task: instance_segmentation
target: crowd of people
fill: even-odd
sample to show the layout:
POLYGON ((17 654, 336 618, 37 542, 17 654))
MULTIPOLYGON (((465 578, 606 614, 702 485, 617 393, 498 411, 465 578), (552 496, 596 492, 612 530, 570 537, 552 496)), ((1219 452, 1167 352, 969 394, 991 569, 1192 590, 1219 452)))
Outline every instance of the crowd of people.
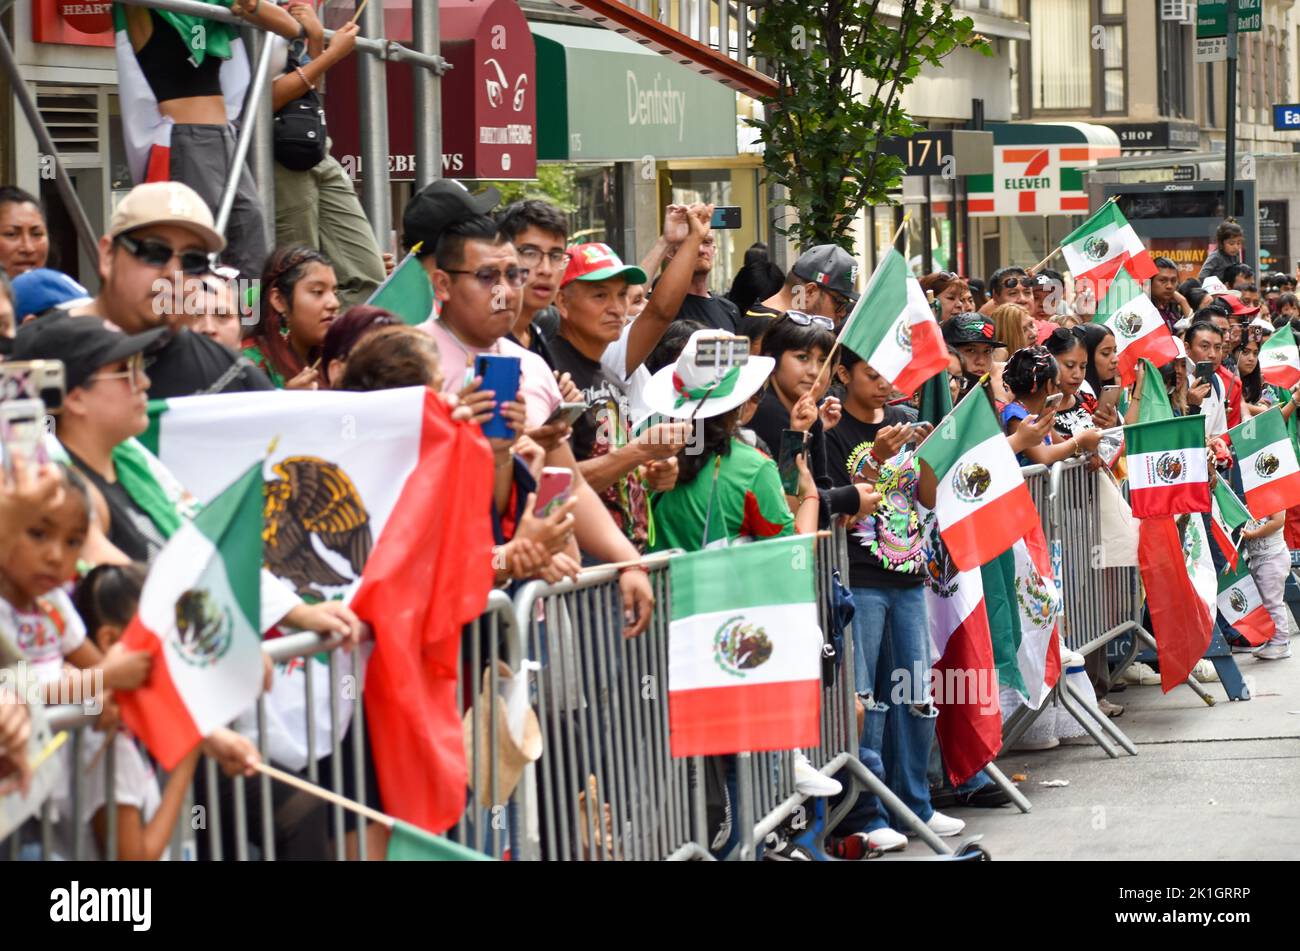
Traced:
MULTIPOLYGON (((498 586, 578 577, 584 566, 617 562, 625 636, 640 636, 658 607, 641 558, 847 526, 862 759, 939 836, 959 835, 965 823, 938 808, 1003 805, 1007 794, 981 771, 954 789, 944 777, 928 686, 918 682, 901 703, 885 703, 894 670, 931 665, 924 516, 930 505, 913 451, 931 427, 918 419, 918 395, 897 392, 863 357, 834 343, 859 298, 858 261, 836 244, 804 248, 784 275, 756 245, 725 296, 715 294, 712 205, 668 205, 658 239, 635 264, 600 242, 569 243, 569 217, 549 202, 530 198, 501 207, 498 194, 440 180, 416 193, 402 213, 402 240, 431 286, 434 309, 417 325, 367 301, 395 266, 377 247, 346 177, 328 155, 306 170, 276 165, 277 248, 261 249, 256 195, 242 195, 224 235, 214 226, 212 181, 225 179, 201 137, 226 120, 214 75, 177 81, 160 67, 177 51, 175 16, 132 6, 127 25, 143 76, 172 127, 169 180, 140 184, 121 200, 100 243, 94 294, 59 269, 39 200, 9 185, 0 191, 0 328, 10 360, 62 360, 67 387, 39 463, 9 454, 0 515, 0 666, 26 664, 50 695, 85 670, 101 674, 105 727, 73 769, 102 770, 100 747, 115 743, 119 849, 122 857, 161 858, 200 752, 218 759, 227 775, 251 775, 259 753, 247 734, 218 729, 159 786, 144 752, 115 722, 112 695, 148 682, 148 655, 119 646, 150 566, 196 504, 138 438, 148 426, 148 399, 280 389, 376 390, 423 385, 440 392, 456 424, 475 428, 500 415, 507 433, 488 440, 495 457, 492 566, 498 586), (489 391, 475 371, 481 355, 514 358, 519 373, 516 393, 489 391), (569 473, 560 505, 536 506, 544 473, 569 473), (789 474, 776 464, 788 433, 803 435, 789 474)), ((1096 468, 1123 469, 1116 428, 1139 417, 1144 381, 1121 385, 1115 337, 1093 318, 1098 296, 1055 271, 1003 265, 984 282, 941 271, 919 277, 950 353, 947 378, 953 403, 983 386, 1022 465, 1086 456, 1096 468)), ((1199 278, 1182 280, 1173 262, 1157 257, 1148 295, 1178 341, 1179 356, 1158 370, 1175 414, 1202 413, 1224 478, 1231 478, 1226 429, 1279 403, 1289 417, 1298 397, 1262 382, 1258 350, 1275 330, 1300 318, 1291 276, 1255 273, 1241 261, 1241 229, 1225 221, 1199 278)), ((1263 661, 1289 658, 1289 553, 1300 524, 1282 512, 1246 527, 1251 567, 1278 633, 1254 654, 1263 661)), ((355 30, 342 30, 326 49, 309 4, 265 13, 296 36, 274 88, 278 107, 304 92, 342 55, 355 30)), ((364 621, 339 601, 307 604, 268 575, 262 589, 265 629, 317 631, 357 643, 364 621)), ((840 857, 853 858, 906 848, 903 825, 874 796, 864 795, 829 840, 840 857)), ((0 789, 26 781, 28 722, 12 696, 0 696, 0 789)), ((282 856, 324 857, 330 843, 322 806, 286 831, 282 856)), ((734 779, 724 767, 707 787, 720 855, 736 844, 729 818, 734 779)), ((795 781, 806 795, 839 796, 842 784, 795 755, 795 781)), ((1119 717, 1124 707, 1108 698, 1104 651, 1086 658, 1102 712, 1119 717)), ((96 849, 105 846, 104 799, 93 794, 83 814, 96 849)), ((764 851, 772 858, 800 858, 800 850, 777 833, 764 851)), ((1004 713, 1024 701, 1004 689, 1004 713)))

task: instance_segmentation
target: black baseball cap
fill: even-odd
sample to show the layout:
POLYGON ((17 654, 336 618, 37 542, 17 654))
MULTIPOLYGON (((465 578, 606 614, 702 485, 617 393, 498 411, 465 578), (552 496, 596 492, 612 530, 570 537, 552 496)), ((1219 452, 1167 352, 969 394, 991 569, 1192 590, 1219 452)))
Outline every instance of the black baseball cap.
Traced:
POLYGON ((974 343, 987 344, 995 348, 1006 346, 1003 342, 996 340, 995 324, 987 315, 971 312, 953 315, 943 326, 943 335, 946 343, 952 347, 974 343))
POLYGON ((476 194, 470 192, 461 183, 448 179, 439 179, 418 192, 406 204, 402 217, 403 240, 408 248, 423 241, 422 252, 432 252, 439 236, 450 225, 475 217, 490 214, 500 203, 501 197, 497 189, 490 187, 476 194))
POLYGON ((62 361, 65 368, 65 383, 68 390, 85 384, 100 368, 140 353, 156 349, 170 332, 166 327, 153 328, 138 334, 127 334, 109 329, 101 318, 90 316, 69 316, 55 312, 24 323, 15 335, 12 359, 16 360, 55 359, 62 361))
POLYGON ((846 251, 836 244, 825 244, 812 247, 799 256, 791 269, 792 274, 804 281, 816 283, 840 294, 855 302, 860 298, 855 286, 858 272, 858 262, 846 251))

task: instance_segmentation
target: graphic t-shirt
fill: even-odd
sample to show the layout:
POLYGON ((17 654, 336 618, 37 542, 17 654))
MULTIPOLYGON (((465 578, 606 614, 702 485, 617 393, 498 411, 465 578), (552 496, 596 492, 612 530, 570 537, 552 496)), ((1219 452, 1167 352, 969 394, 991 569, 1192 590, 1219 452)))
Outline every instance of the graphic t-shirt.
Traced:
MULTIPOLYGON (((925 558, 916 501, 919 475, 910 451, 904 449, 884 464, 875 485, 883 497, 874 515, 852 525, 848 541, 851 587, 912 587, 922 583, 925 576, 925 558)), ((867 423, 853 416, 846 408, 838 425, 826 432, 827 454, 831 481, 836 485, 852 485, 855 476, 860 473, 881 427, 914 420, 912 414, 900 407, 886 405, 881 423, 867 423)))
POLYGON ((0 632, 20 650, 32 676, 41 684, 56 682, 60 678, 65 656, 77 650, 86 640, 85 626, 65 592, 57 588, 36 600, 36 612, 21 612, 6 600, 0 598, 0 632))

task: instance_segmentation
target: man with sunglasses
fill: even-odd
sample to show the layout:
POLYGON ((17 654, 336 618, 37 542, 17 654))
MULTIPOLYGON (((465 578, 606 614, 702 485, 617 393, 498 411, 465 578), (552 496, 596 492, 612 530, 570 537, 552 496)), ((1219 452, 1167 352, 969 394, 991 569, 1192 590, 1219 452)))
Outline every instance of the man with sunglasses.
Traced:
POLYGON ((206 307, 202 281, 212 272, 212 256, 226 247, 224 238, 215 230, 212 214, 197 192, 178 182, 157 182, 137 186, 120 202, 111 220, 108 234, 100 239, 98 265, 101 285, 95 299, 67 311, 75 315, 100 317, 131 336, 164 327, 169 333, 147 359, 150 398, 159 399, 198 394, 273 389, 265 374, 241 355, 210 338, 191 331, 186 306, 206 307))
POLYGON ((979 311, 984 314, 991 314, 993 310, 1006 304, 1015 304, 1030 313, 1034 312, 1034 290, 1037 285, 1036 279, 1029 276, 1024 268, 1017 266, 1006 266, 995 271, 989 280, 990 298, 979 311))
POLYGON ((741 333, 749 336, 755 353, 763 334, 772 321, 791 311, 830 318, 837 327, 843 323, 859 296, 855 286, 859 267, 853 256, 837 245, 826 244, 811 247, 798 258, 787 274, 784 285, 776 294, 752 306, 744 316, 741 333))

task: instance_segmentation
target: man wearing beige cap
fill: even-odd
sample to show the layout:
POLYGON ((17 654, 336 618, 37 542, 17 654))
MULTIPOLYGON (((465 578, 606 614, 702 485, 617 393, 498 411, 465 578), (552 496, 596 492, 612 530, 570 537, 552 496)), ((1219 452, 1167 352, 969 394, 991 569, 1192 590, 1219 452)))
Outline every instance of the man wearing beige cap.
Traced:
POLYGON ((236 352, 188 329, 176 303, 187 300, 186 289, 212 271, 212 256, 225 248, 225 239, 215 230, 212 214, 198 193, 178 181, 139 184, 120 202, 111 219, 109 233, 100 239, 98 266, 101 284, 98 295, 89 303, 68 309, 67 314, 98 316, 130 335, 165 325, 173 331, 168 342, 152 354, 147 366, 150 398, 265 389, 273 388, 265 374, 236 352))

